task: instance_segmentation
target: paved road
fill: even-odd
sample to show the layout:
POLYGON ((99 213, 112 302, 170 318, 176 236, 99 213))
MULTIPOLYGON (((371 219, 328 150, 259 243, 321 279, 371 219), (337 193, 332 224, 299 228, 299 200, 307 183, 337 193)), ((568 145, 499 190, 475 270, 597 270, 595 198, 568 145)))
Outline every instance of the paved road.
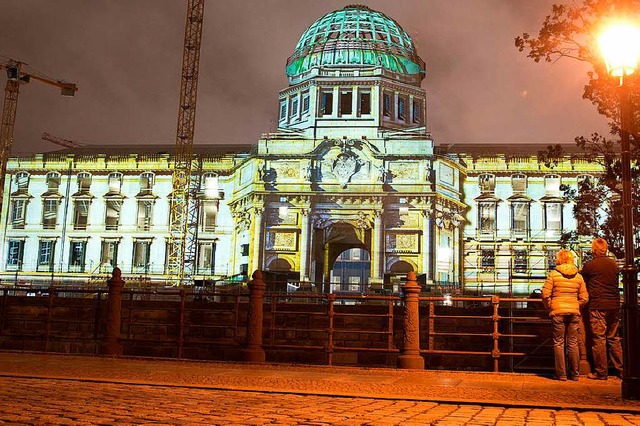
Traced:
POLYGON ((640 425, 640 403, 619 398, 620 380, 599 382, 582 379, 578 382, 559 382, 535 375, 372 369, 255 364, 192 362, 146 359, 89 357, 0 352, 0 424, 63 425, 161 424, 244 425, 278 424, 285 425, 528 425, 640 425))
POLYGON ((73 380, 10 378, 0 378, 0 422, 37 425, 156 424, 231 425, 261 425, 265 424, 300 425, 512 425, 640 425, 640 414, 602 413, 602 412, 529 408, 510 408, 474 405, 443 404, 432 402, 287 394, 264 392, 227 391, 212 389, 88 382, 73 380))

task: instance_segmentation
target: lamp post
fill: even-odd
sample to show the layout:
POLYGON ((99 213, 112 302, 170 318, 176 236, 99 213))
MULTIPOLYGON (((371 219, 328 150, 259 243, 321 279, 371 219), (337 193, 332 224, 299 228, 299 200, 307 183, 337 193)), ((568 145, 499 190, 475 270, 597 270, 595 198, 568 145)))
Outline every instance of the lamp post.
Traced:
POLYGON ((638 326, 638 303, 637 272, 634 262, 634 239, 630 141, 631 107, 628 87, 624 78, 636 72, 640 57, 640 28, 628 23, 618 23, 607 28, 598 39, 608 72, 614 77, 619 77, 620 115, 621 157, 623 189, 622 202, 625 262, 623 270, 623 344, 623 360, 622 397, 626 399, 640 400, 640 358, 638 326))

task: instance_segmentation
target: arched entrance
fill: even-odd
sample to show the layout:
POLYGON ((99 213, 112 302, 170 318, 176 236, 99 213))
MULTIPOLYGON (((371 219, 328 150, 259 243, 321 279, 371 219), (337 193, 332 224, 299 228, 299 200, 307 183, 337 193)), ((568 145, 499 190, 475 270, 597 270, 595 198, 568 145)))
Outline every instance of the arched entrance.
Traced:
POLYGON ((386 291, 393 293, 399 293, 402 285, 406 282, 406 277, 408 272, 416 272, 416 267, 409 262, 402 260, 398 260, 390 266, 388 274, 385 274, 384 287, 386 291))
MULTIPOLYGON (((315 273, 314 278, 317 283, 323 283, 321 291, 327 293, 332 290, 331 286, 332 278, 335 285, 337 280, 341 278, 340 269, 336 270, 335 265, 338 258, 346 252, 348 256, 352 254, 361 258, 357 261, 360 263, 359 268, 367 268, 360 273, 367 278, 363 280, 362 285, 368 285, 368 278, 370 275, 370 262, 369 257, 370 249, 371 233, 369 229, 358 228, 348 222, 335 222, 325 228, 315 230, 314 241, 314 253, 315 273), (356 252, 352 252, 351 249, 356 249, 356 252), (365 256, 367 260, 362 260, 365 256)), ((339 263, 339 267, 344 266, 339 263)))
POLYGON ((291 269, 291 264, 286 260, 281 258, 277 258, 270 262, 267 268, 269 271, 286 272, 290 271, 291 269))
POLYGON ((330 272, 331 292, 365 293, 369 282, 371 262, 369 253, 364 248, 351 248, 340 253, 336 259, 330 272))
POLYGON ((282 292, 290 291, 288 283, 291 280, 296 280, 299 275, 296 271, 292 273, 292 265, 287 259, 279 258, 275 258, 269 262, 263 274, 264 281, 267 287, 267 291, 282 292))

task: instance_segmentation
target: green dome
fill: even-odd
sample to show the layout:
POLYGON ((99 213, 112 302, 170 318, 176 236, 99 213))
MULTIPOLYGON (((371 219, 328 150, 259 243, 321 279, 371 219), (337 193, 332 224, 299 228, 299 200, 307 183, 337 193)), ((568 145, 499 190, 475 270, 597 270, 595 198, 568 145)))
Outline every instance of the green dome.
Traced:
POLYGON ((304 32, 296 46, 295 50, 287 62, 286 72, 289 77, 298 75, 318 66, 379 66, 395 72, 412 75, 425 73, 425 63, 416 53, 412 40, 396 21, 381 13, 361 5, 352 5, 327 14, 316 21, 304 32))

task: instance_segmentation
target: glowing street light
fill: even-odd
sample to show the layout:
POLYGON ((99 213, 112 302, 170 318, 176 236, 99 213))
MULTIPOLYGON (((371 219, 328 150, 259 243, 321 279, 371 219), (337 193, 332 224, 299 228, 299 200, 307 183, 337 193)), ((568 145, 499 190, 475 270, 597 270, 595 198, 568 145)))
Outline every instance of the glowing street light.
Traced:
POLYGON ((637 69, 640 58, 640 28, 633 24, 626 22, 621 22, 612 25, 605 30, 598 39, 598 42, 608 71, 612 76, 623 78, 634 73, 637 69))
POLYGON ((624 78, 636 72, 640 59, 640 27, 628 22, 619 22, 608 27, 598 39, 608 72, 614 77, 619 77, 621 157, 623 189, 622 200, 625 264, 623 271, 623 292, 624 296, 623 309, 623 360, 622 397, 627 399, 640 400, 640 358, 638 326, 638 303, 637 272, 634 262, 634 241, 630 144, 631 106, 628 88, 624 78))

